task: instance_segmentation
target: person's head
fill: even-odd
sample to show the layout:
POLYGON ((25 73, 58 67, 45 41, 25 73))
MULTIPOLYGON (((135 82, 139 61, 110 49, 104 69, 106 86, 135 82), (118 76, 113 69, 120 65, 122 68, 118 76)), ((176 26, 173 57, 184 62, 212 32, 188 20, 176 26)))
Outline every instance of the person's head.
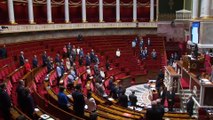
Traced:
POLYGON ((118 47, 117 50, 118 51, 120 51, 118 47))
POLYGON ((81 84, 77 84, 75 87, 76 90, 81 91, 81 84))
POLYGON ((92 92, 90 90, 87 94, 87 97, 88 99, 92 97, 92 92))
POLYGON ((34 55, 34 58, 37 58, 37 55, 34 55))
POLYGON ((18 84, 22 86, 25 86, 25 84, 24 80, 19 80, 18 84))
POLYGON ((153 49, 153 52, 155 52, 155 49, 153 49))
POLYGON ((2 90, 6 90, 6 83, 1 83, 0 86, 1 91, 2 90))
POLYGON ((135 95, 135 91, 133 89, 132 94, 135 95))
POLYGON ((24 55, 24 52, 22 51, 19 53, 22 55, 24 55))
POLYGON ((59 92, 64 92, 64 88, 65 90, 64 86, 60 86, 59 88, 59 92))
POLYGON ((46 51, 44 51, 45 56, 46 55, 46 51))
POLYGON ((30 61, 27 59, 25 59, 25 63, 28 63, 30 61))

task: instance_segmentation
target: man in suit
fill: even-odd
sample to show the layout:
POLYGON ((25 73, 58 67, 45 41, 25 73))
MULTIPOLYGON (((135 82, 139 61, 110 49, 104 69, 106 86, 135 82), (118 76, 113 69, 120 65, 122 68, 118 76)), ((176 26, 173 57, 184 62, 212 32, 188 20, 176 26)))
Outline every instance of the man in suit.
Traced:
POLYGON ((26 106, 26 110, 25 110, 28 116, 33 119, 34 115, 34 109, 35 107, 33 97, 31 96, 30 89, 29 88, 25 88, 24 93, 25 97, 24 95, 24 99, 26 106))
POLYGON ((22 50, 20 53, 19 60, 20 66, 23 66, 25 62, 24 52, 22 50))
POLYGON ((161 105, 165 106, 164 105, 167 91, 167 88, 165 87, 160 87, 159 93, 159 97, 161 100, 161 105))
POLYGON ((145 116, 146 120, 162 120, 162 115, 157 106, 157 102, 156 101, 152 101, 151 105, 152 103, 152 107, 147 109, 146 115, 145 116))
POLYGON ((172 112, 173 110, 173 106, 175 102, 174 99, 175 101, 175 94, 173 90, 172 89, 171 87, 170 89, 167 93, 167 98, 169 111, 172 112))
POLYGON ((193 115, 193 110, 194 102, 192 98, 192 96, 190 96, 187 102, 187 106, 186 104, 188 115, 189 113, 190 117, 193 115))
POLYGON ((156 100, 157 104, 157 109, 161 114, 161 118, 163 118, 165 112, 164 107, 161 103, 161 99, 158 99, 156 100))
POLYGON ((2 59, 7 58, 7 51, 5 43, 2 48, 0 50, 1 54, 1 58, 4 58, 2 59))
POLYGON ((55 59, 56 64, 57 62, 61 63, 60 55, 61 54, 57 53, 55 59))
POLYGON ((122 106, 126 108, 128 107, 128 98, 126 94, 125 96, 125 91, 124 89, 119 97, 118 103, 122 106))
POLYGON ((89 52, 86 57, 86 66, 90 66, 91 62, 91 58, 89 52))
POLYGON ((60 63, 56 63, 57 67, 56 66, 57 79, 57 85, 59 85, 60 80, 63 74, 63 71, 61 67, 60 63))
POLYGON ((32 62, 33 66, 32 64, 33 68, 37 68, 38 66, 38 60, 36 55, 34 55, 32 62))
POLYGON ((134 92, 133 90, 131 95, 129 95, 129 99, 131 103, 132 104, 130 105, 135 107, 137 102, 137 97, 135 95, 135 90, 134 92))
POLYGON ((22 80, 21 79, 18 83, 18 85, 16 89, 17 96, 17 100, 18 104, 23 112, 23 110, 24 110, 26 106, 25 105, 24 96, 25 86, 25 82, 22 80))
POLYGON ((92 48, 90 54, 91 62, 95 63, 95 53, 93 49, 92 48))
POLYGON ((84 97, 81 91, 81 85, 79 84, 77 85, 76 86, 76 90, 72 93, 73 101, 74 99, 73 107, 75 114, 79 116, 80 117, 84 117, 84 110, 85 102, 84 97))
POLYGON ((4 120, 11 120, 10 113, 11 104, 11 100, 6 90, 6 85, 7 84, 3 83, 1 84, 0 85, 0 108, 3 114, 3 116, 4 120))
POLYGON ((46 66, 48 61, 48 59, 46 51, 44 51, 44 53, 42 55, 43 66, 46 66))

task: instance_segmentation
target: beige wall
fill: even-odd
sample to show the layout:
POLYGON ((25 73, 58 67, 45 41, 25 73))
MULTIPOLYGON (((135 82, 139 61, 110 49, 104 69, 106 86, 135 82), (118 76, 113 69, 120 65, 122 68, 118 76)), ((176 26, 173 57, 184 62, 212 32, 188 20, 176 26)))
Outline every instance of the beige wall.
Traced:
POLYGON ((81 34, 84 36, 93 36, 110 35, 129 35, 138 34, 142 35, 149 34, 155 34, 157 33, 157 29, 153 28, 141 29, 137 28, 139 29, 102 29, 84 30, 78 30, 62 31, 58 31, 40 32, 36 32, 22 33, 8 34, 4 34, 0 35, 0 44, 6 44, 13 43, 30 41, 35 40, 49 39, 54 38, 54 39, 59 38, 64 38, 75 37, 79 34, 81 34))

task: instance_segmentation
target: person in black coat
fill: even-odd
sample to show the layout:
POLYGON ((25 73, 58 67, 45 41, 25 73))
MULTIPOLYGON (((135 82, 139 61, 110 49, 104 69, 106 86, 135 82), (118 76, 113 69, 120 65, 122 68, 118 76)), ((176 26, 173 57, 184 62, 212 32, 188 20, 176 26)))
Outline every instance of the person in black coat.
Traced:
POLYGON ((32 62, 33 66, 32 64, 33 68, 37 68, 38 66, 38 60, 36 55, 34 55, 32 62))
POLYGON ((7 58, 7 51, 5 43, 2 48, 0 50, 1 54, 1 58, 4 58, 2 59, 7 58))
POLYGON ((46 52, 45 50, 42 56, 43 66, 46 66, 48 61, 48 57, 46 52))
POLYGON ((0 108, 2 112, 4 120, 11 120, 10 113, 11 104, 11 100, 6 90, 6 85, 7 84, 4 83, 0 84, 0 108))
POLYGON ((194 102, 192 98, 192 96, 190 96, 188 101, 187 102, 187 106, 186 104, 187 110, 187 112, 190 116, 190 118, 193 114, 193 110, 194 102))
POLYGON ((165 106, 164 105, 167 92, 167 88, 165 87, 161 87, 159 93, 159 97, 161 100, 161 105, 165 106))
POLYGON ((35 109, 34 101, 30 93, 30 92, 29 88, 25 88, 25 92, 24 90, 25 94, 24 92, 25 97, 24 95, 24 101, 26 105, 26 109, 25 110, 28 116, 33 119, 34 113, 34 107, 35 109))
POLYGON ((175 94, 173 90, 171 88, 167 93, 167 98, 169 111, 173 112, 171 111, 173 111, 173 106, 175 102, 174 99, 175 101, 175 94))
POLYGON ((148 108, 145 116, 146 120, 162 120, 162 115, 158 107, 157 108, 157 103, 158 102, 154 101, 152 103, 152 108, 148 108))
POLYGON ((19 62, 20 66, 23 66, 25 62, 24 52, 22 51, 21 50, 19 58, 19 62))
POLYGON ((163 117, 165 112, 164 107, 161 103, 161 99, 158 99, 156 100, 157 104, 157 109, 161 114, 161 119, 158 120, 162 120, 163 117))
POLYGON ((25 82, 22 80, 20 80, 18 85, 16 89, 17 96, 17 100, 18 104, 22 111, 24 111, 25 107, 26 107, 24 99, 25 87, 25 82))
POLYGON ((133 90, 131 95, 129 95, 129 99, 131 103, 132 104, 130 105, 135 107, 137 102, 137 96, 135 96, 135 90, 134 92, 133 90))
POLYGON ((85 102, 84 97, 81 91, 81 86, 79 83, 77 86, 76 84, 76 89, 72 94, 73 99, 74 103, 73 102, 73 107, 75 114, 79 116, 80 117, 84 117, 84 110, 85 102))
POLYGON ((122 106, 127 108, 128 106, 128 98, 126 94, 125 96, 125 90, 123 90, 121 95, 119 97, 118 103, 122 106))

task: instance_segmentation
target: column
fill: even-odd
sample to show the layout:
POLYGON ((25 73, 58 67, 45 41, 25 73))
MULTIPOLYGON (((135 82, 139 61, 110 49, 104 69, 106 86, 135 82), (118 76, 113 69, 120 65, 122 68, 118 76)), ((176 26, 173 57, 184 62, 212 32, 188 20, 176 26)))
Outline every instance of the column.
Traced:
POLYGON ((29 22, 30 24, 34 24, 34 17, 33 8, 33 4, 32 0, 28 0, 28 16, 29 22))
POLYGON ((154 20, 154 0, 150 0, 150 22, 153 22, 154 20))
POLYGON ((51 0, 47 0, 47 23, 53 23, 52 20, 52 15, 51 4, 51 0))
POLYGON ((133 22, 137 22, 137 0, 133 0, 133 22))
POLYGON ((200 17, 204 18, 208 18, 210 15, 210 9, 211 3, 210 5, 211 1, 209 0, 202 0, 201 3, 201 12, 200 17))
POLYGON ((120 0, 116 0, 116 22, 120 22, 120 0))
POLYGON ((198 17, 198 8, 199 0, 193 0, 193 4, 192 13, 192 19, 197 19, 198 17))
POLYGON ((82 22, 87 22, 86 19, 86 0, 82 0, 82 22))
POLYGON ((159 11, 159 0, 156 0, 156 21, 158 21, 159 11))
POLYGON ((9 21, 11 24, 15 24, 15 20, 14 11, 13 0, 8 0, 7 4, 8 2, 8 9, 9 17, 9 21))
POLYGON ((64 4, 65 18, 65 23, 70 23, 69 14, 69 0, 65 0, 64 4))
POLYGON ((103 22, 103 0, 99 0, 99 22, 103 22))

